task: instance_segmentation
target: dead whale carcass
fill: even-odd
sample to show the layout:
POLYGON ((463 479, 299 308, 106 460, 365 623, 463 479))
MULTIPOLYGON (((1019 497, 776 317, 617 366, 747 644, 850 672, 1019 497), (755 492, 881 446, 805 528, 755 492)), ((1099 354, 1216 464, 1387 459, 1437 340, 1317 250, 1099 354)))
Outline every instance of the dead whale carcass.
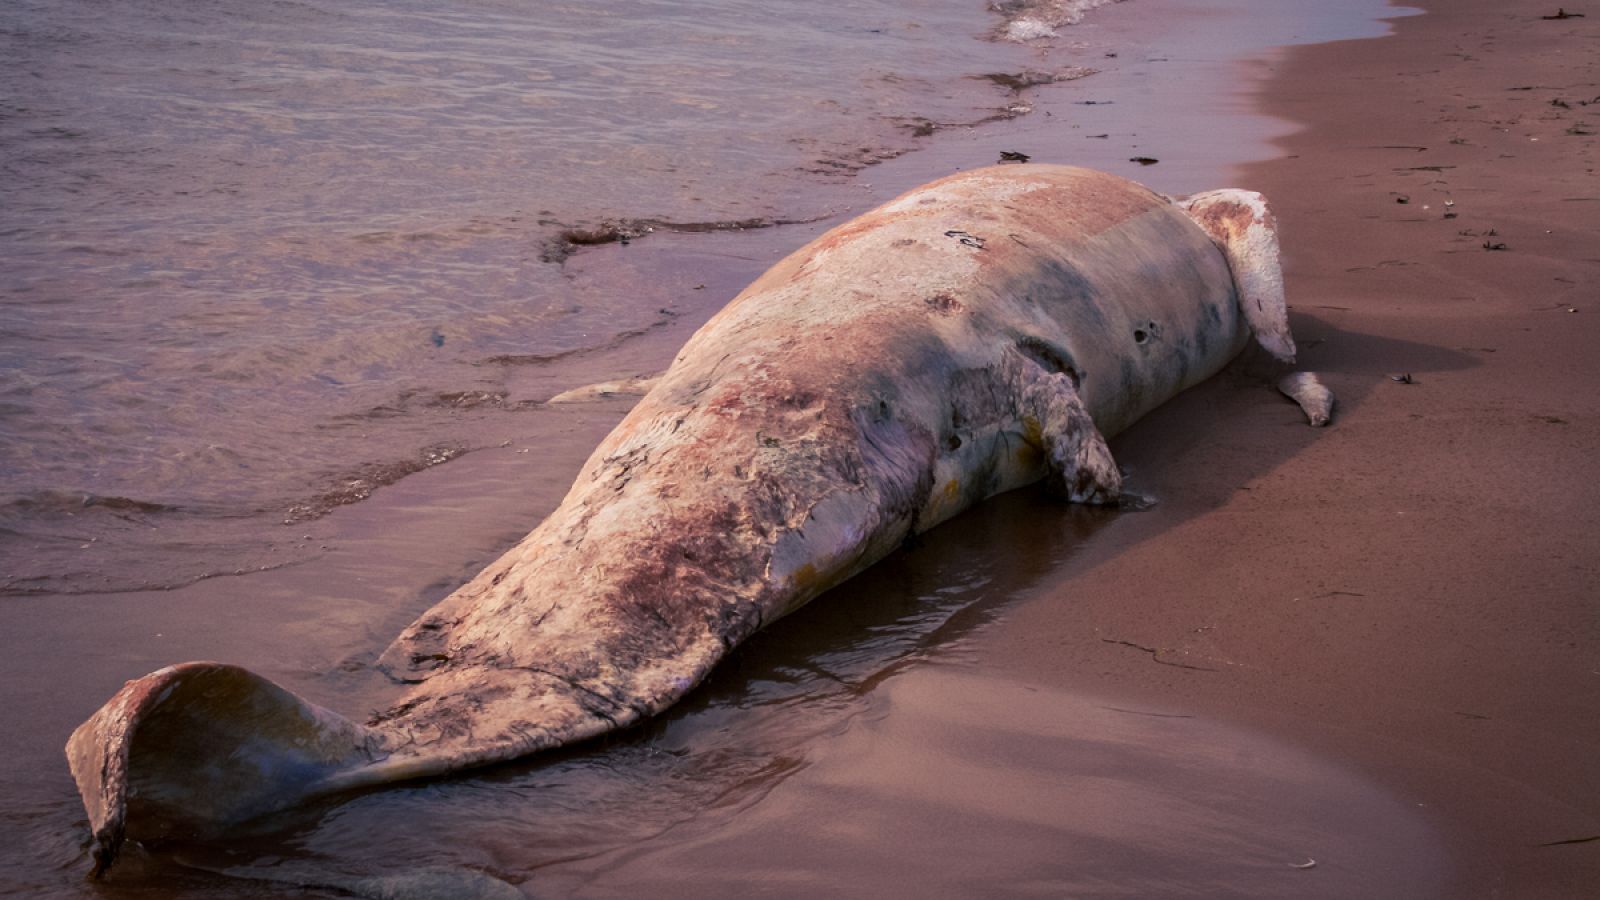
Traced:
POLYGON ((562 504, 523 541, 407 628, 381 659, 386 671, 413 686, 395 707, 359 725, 235 666, 183 663, 130 682, 70 737, 67 753, 94 830, 96 870, 109 866, 125 836, 205 835, 316 795, 476 766, 583 740, 661 711, 694 687, 730 647, 889 553, 906 539, 999 492, 1040 481, 1072 501, 1115 502, 1121 479, 1104 440, 1184 389, 1212 376, 1255 336, 1274 356, 1293 359, 1272 222, 1258 194, 1219 190, 1176 203, 1124 179, 1078 168, 1032 165, 979 170, 936 181, 824 234, 768 271, 695 334, 654 387, 591 456, 562 504))

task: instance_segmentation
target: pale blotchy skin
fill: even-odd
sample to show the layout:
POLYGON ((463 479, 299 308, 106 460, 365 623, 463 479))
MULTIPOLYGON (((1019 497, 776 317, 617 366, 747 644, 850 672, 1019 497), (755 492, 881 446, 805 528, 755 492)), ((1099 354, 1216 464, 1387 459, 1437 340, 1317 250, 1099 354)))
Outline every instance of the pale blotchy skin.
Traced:
POLYGON ((68 751, 96 832, 98 864, 108 864, 122 838, 211 831, 319 793, 465 768, 582 740, 659 712, 693 688, 731 647, 926 530, 993 494, 1039 481, 1072 501, 1114 502, 1121 480, 1103 440, 1227 363, 1255 333, 1280 356, 1291 355, 1270 222, 1255 195, 1219 191, 1184 208, 1125 179, 1080 169, 1029 164, 960 174, 921 188, 824 235, 774 267, 699 330, 660 381, 592 455, 559 508, 518 545, 408 628, 381 659, 386 672, 416 685, 397 706, 361 727, 310 705, 243 670, 204 662, 175 667, 133 682, 75 734, 68 751), (216 748, 215 761, 168 760, 179 746, 216 748))
POLYGON ((1305 412, 1309 424, 1315 427, 1325 426, 1330 422, 1335 401, 1331 391, 1323 385, 1315 374, 1310 372, 1293 372, 1280 379, 1278 387, 1281 392, 1297 402, 1305 412))

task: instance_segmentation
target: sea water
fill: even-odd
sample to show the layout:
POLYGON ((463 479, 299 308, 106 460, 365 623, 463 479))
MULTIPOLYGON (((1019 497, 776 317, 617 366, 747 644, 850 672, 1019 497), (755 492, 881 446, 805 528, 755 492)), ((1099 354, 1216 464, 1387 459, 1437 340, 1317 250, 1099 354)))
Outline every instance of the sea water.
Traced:
MULTIPOLYGON (((724 0, 390 2, 133 0, 14 0, 0 10, 0 391, 0 592, 150 587, 236 568, 262 522, 303 521, 475 447, 462 415, 512 417, 542 397, 506 397, 506 367, 583 354, 655 326, 677 301, 664 285, 587 293, 568 272, 569 234, 640 237, 658 230, 717 231, 837 215, 850 177, 947 129, 1012 114, 1013 92, 985 75, 1020 71, 1031 61, 1026 49, 993 37, 1010 20, 972 0, 870 0, 848 3, 724 0), (194 565, 195 545, 205 545, 217 566, 194 565), (138 550, 107 566, 113 545, 138 550), (92 541, 98 562, 77 551, 92 541)), ((1047 5, 1028 20, 1068 21, 1077 8, 1047 5)))

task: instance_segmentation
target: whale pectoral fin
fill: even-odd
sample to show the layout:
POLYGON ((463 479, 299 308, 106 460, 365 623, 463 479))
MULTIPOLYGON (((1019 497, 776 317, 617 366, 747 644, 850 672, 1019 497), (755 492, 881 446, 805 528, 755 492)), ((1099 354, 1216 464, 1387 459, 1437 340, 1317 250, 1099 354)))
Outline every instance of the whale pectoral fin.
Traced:
POLYGON ((1121 495, 1121 474, 1103 436, 1079 396, 1072 378, 1066 373, 1040 373, 1023 388, 1022 404, 1027 431, 1035 434, 1047 460, 1046 489, 1053 494, 1074 502, 1102 505, 1116 505, 1121 495))
POLYGON ((378 741, 370 730, 329 712, 242 668, 198 661, 170 667, 129 682, 71 736, 66 748, 69 764, 91 822, 95 876, 111 865, 127 835, 136 839, 203 835, 263 814, 289 807, 315 794, 334 775, 372 763, 378 741))
POLYGON ((1297 402, 1305 414, 1309 424, 1315 427, 1325 426, 1330 422, 1335 400, 1334 395, 1320 380, 1315 373, 1302 371, 1289 374, 1280 380, 1278 385, 1280 392, 1297 402))
POLYGON ((1241 311, 1260 345, 1281 361, 1294 363, 1296 348, 1289 327, 1276 224, 1263 195, 1235 188, 1200 193, 1176 202, 1212 239, 1223 252, 1234 279, 1241 311))

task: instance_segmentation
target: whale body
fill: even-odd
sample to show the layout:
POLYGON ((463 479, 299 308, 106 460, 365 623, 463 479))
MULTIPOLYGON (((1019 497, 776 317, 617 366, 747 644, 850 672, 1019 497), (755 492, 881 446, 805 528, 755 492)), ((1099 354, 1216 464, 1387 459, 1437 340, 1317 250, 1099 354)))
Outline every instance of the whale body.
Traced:
POLYGON ((763 275, 695 333, 662 377, 588 459, 561 505, 517 545, 407 628, 380 659, 386 673, 412 686, 394 707, 361 724, 319 707, 244 669, 213 662, 184 663, 130 682, 73 734, 66 750, 93 829, 96 872, 111 864, 125 838, 214 837, 243 821, 324 794, 506 760, 593 737, 658 713, 695 687, 733 646, 929 529, 989 496, 1038 482, 1069 501, 1115 503, 1122 482, 1105 440, 1176 394, 1214 375, 1254 338, 1279 359, 1293 359, 1272 219, 1258 194, 1219 190, 1177 202, 1122 178, 1078 168, 1029 164, 972 171, 931 183, 824 234, 763 275))

